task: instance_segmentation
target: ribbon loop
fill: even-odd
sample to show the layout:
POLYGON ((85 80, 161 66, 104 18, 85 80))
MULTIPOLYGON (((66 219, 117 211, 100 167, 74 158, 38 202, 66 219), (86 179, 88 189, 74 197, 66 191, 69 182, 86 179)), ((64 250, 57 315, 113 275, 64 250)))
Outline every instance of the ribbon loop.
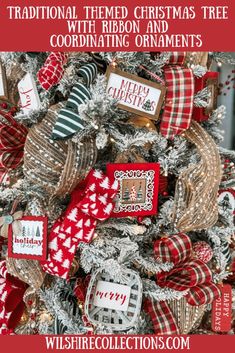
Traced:
POLYGON ((25 308, 25 305, 23 301, 23 297, 26 290, 28 286, 23 282, 17 278, 14 277, 7 272, 6 262, 1 260, 0 265, 0 333, 3 326, 6 326, 6 333, 10 333, 10 330, 15 328, 19 322, 25 308))
POLYGON ((88 175, 84 182, 73 192, 71 201, 64 215, 57 220, 53 227, 49 237, 49 247, 48 260, 42 263, 43 270, 48 273, 67 279, 69 275, 69 271, 78 245, 81 242, 89 243, 94 237, 96 225, 98 220, 104 220, 109 217, 114 207, 114 203, 113 200, 117 193, 118 183, 108 177, 100 171, 96 170, 92 170, 88 175))
POLYGON ((79 116, 78 111, 78 107, 82 104, 91 99, 91 95, 88 88, 95 78, 97 74, 97 66, 94 64, 88 64, 81 67, 78 71, 78 76, 83 78, 84 83, 78 83, 74 85, 72 89, 69 97, 66 103, 65 107, 60 110, 57 121, 52 132, 52 139, 59 139, 66 138, 77 132, 82 131, 85 127, 85 121, 79 116))
POLYGON ((69 55, 61 52, 52 52, 48 57, 45 62, 44 65, 39 71, 37 75, 39 81, 42 87, 46 90, 48 90, 59 82, 63 76, 64 72, 64 66, 67 61, 68 56, 69 55))
POLYGON ((155 255, 157 259, 163 262, 172 262, 176 266, 168 272, 161 272, 156 275, 158 285, 161 287, 168 287, 178 291, 183 291, 190 289, 191 294, 187 297, 190 301, 191 305, 200 305, 210 303, 213 297, 214 299, 218 298, 220 292, 217 286, 212 283, 212 273, 209 267, 205 263, 198 259, 193 259, 192 244, 190 239, 186 234, 180 233, 168 238, 163 238, 155 242, 154 249, 155 255))
POLYGON ((0 111, 0 115, 1 115, 7 120, 7 124, 3 123, 0 124, 0 183, 6 178, 6 173, 10 170, 15 169, 21 164, 23 160, 24 146, 28 130, 22 125, 16 122, 12 115, 8 113, 0 111))
POLYGON ((192 255, 192 245, 189 236, 185 234, 181 233, 165 238, 160 238, 162 239, 156 241, 154 245, 154 249, 155 257, 159 262, 173 262, 175 265, 186 260, 187 259, 192 255))
POLYGON ((173 52, 170 58, 168 63, 164 69, 165 79, 167 88, 167 92, 165 102, 165 106, 160 126, 160 130, 161 134, 167 138, 171 139, 175 136, 188 129, 190 126, 193 111, 194 89, 194 80, 193 73, 191 69, 182 67, 183 64, 186 57, 186 52, 179 53, 173 52))

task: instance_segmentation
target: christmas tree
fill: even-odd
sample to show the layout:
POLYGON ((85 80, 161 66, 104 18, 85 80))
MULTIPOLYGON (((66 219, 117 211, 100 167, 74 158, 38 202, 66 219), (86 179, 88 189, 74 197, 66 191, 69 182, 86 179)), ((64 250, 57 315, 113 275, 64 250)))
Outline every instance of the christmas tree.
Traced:
MULTIPOLYGON (((17 207, 29 216, 48 216, 48 257, 46 261, 10 259, 7 254, 7 239, 1 239, 0 258, 14 276, 28 284, 34 296, 34 307, 26 306, 27 321, 19 320, 13 328, 7 326, 8 318, 5 314, 5 299, 0 289, 0 334, 80 334, 92 333, 165 334, 168 322, 158 322, 163 304, 169 319, 175 323, 168 333, 212 334, 212 313, 210 304, 220 295, 220 283, 230 284, 234 295, 235 287, 234 276, 235 238, 234 214, 226 198, 222 204, 218 203, 218 192, 235 188, 234 171, 235 153, 219 146, 222 140, 221 123, 226 114, 224 105, 208 112, 210 89, 203 85, 203 77, 210 74, 210 64, 235 64, 229 53, 207 53, 208 60, 201 62, 200 53, 143 52, 83 53, 34 53, 0 53, 1 60, 6 71, 9 89, 8 100, 0 101, 1 123, 12 124, 7 115, 13 117, 22 140, 16 145, 17 157, 21 155, 12 168, 6 170, 0 186, 0 216, 6 215, 16 200, 21 200, 17 207), (158 200, 158 212, 150 216, 111 218, 113 197, 116 192, 111 179, 106 174, 106 164, 115 163, 160 163, 159 195, 154 195, 158 200), (104 68, 115 63, 124 71, 154 82, 158 76, 174 96, 174 105, 166 93, 158 121, 146 122, 146 117, 139 115, 138 119, 144 118, 144 124, 135 123, 133 113, 118 107, 117 101, 110 97, 106 90, 107 82, 104 68), (99 314, 87 321, 84 314, 93 305, 85 305, 87 290, 91 295, 95 285, 89 287, 91 277, 95 284, 100 280, 131 287, 131 315, 128 308, 119 317, 115 310, 100 308, 99 314), (26 113, 20 108, 17 85, 26 73, 31 73, 35 81, 40 102, 40 108, 32 109, 26 113), (173 73, 176 68, 191 81, 190 90, 186 81, 176 82, 168 78, 169 64, 173 73), (196 270, 206 276, 201 279, 202 284, 191 286, 188 282, 189 275, 196 270), (55 78, 46 65, 56 62, 59 70, 55 78), (136 321, 128 326, 132 317, 136 317, 136 321), (202 82, 199 91, 195 81, 202 82), (110 326, 109 318, 117 324, 110 326), (176 106, 182 101, 188 105, 176 106), (93 169, 97 170, 94 175, 89 174, 93 169), (188 265, 192 271, 186 274, 188 265)), ((141 200, 143 195, 142 185, 126 184, 121 201, 132 201, 141 200)), ((234 308, 232 313, 230 334, 234 334, 234 308)), ((152 110, 148 99, 141 108, 148 111, 152 110)), ((29 229, 23 228, 23 235, 29 236, 29 229)))
POLYGON ((39 226, 37 226, 36 233, 36 237, 41 237, 39 226))
POLYGON ((151 108, 151 104, 150 100, 148 100, 143 104, 142 109, 143 109, 147 111, 151 111, 152 109, 151 108))
POLYGON ((132 201, 136 201, 137 197, 137 193, 135 185, 134 184, 131 188, 130 195, 130 200, 132 201))
POLYGON ((143 196, 143 194, 142 187, 141 182, 137 193, 137 199, 141 201, 143 196))
POLYGON ((127 185, 123 194, 123 198, 121 198, 125 201, 128 201, 130 198, 130 194, 129 190, 128 185, 127 185))

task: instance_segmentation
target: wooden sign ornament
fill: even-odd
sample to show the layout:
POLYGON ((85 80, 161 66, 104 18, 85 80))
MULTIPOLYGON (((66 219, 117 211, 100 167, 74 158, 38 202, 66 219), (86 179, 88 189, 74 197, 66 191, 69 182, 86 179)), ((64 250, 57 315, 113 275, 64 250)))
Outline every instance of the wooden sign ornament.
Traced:
POLYGON ((166 90, 167 89, 163 86, 154 82, 144 79, 135 75, 124 72, 111 66, 109 66, 106 73, 108 81, 107 86, 107 92, 112 98, 117 99, 119 108, 126 110, 141 116, 147 117, 153 120, 157 120, 159 116, 166 90))
POLYGON ((9 99, 8 98, 7 82, 5 69, 4 68, 0 60, 0 99, 5 100, 9 99))

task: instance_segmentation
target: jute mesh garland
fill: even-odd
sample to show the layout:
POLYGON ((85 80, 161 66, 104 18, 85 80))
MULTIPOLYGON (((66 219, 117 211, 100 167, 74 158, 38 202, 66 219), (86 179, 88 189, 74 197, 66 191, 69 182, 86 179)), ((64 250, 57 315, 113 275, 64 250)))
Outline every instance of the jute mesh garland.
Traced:
POLYGON ((92 138, 86 138, 80 144, 76 144, 70 140, 55 141, 50 138, 51 136, 52 130, 57 119, 58 113, 63 105, 60 103, 51 107, 42 122, 31 128, 27 137, 24 154, 24 174, 31 182, 41 186, 51 195, 63 195, 71 192, 78 183, 78 182, 84 178, 95 163, 97 155, 95 143, 92 138))
POLYGON ((38 261, 32 260, 16 259, 8 257, 6 261, 7 267, 8 272, 12 275, 18 278, 22 281, 26 283, 34 290, 36 290, 40 288, 43 282, 45 277, 45 273, 42 270, 40 265, 38 261))
POLYGON ((203 315, 205 311, 206 305, 197 306, 193 306, 187 303, 185 297, 184 297, 179 300, 172 300, 168 302, 168 304, 171 310, 174 315, 179 331, 180 334, 187 334, 200 325, 203 315))
POLYGON ((182 134, 187 140, 195 144, 202 160, 196 165, 192 165, 180 174, 176 185, 175 198, 174 221, 176 229, 181 232, 185 232, 209 228, 215 224, 218 218, 218 207, 217 196, 222 173, 219 153, 216 145, 212 138, 209 135, 197 122, 193 121, 190 128, 182 134))

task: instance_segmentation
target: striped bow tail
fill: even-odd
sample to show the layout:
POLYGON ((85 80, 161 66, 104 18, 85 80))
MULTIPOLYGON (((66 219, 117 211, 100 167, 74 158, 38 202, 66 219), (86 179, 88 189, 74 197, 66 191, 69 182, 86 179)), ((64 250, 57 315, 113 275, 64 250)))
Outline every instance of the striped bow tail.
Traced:
POLYGON ((191 69, 182 67, 184 60, 186 57, 186 52, 180 53, 173 52, 172 56, 170 57, 169 62, 164 69, 165 80, 167 89, 164 111, 162 117, 160 126, 160 130, 161 134, 167 138, 172 139, 177 135, 188 129, 190 125, 192 117, 193 110, 194 90, 194 80, 193 73, 191 69))
POLYGON ((64 74, 64 66, 67 62, 68 54, 60 52, 52 52, 48 57, 45 62, 43 67, 39 70, 38 75, 37 73, 38 80, 42 87, 46 90, 48 90, 55 85, 59 83, 64 74))
POLYGON ((79 116, 78 109, 80 105, 91 99, 91 96, 89 88, 92 83, 97 75, 97 68, 96 64, 93 63, 82 66, 78 71, 78 76, 82 78, 83 83, 78 83, 74 85, 64 108, 61 109, 58 115, 58 118, 52 132, 52 139, 56 140, 66 138, 72 135, 77 132, 81 131, 85 128, 86 122, 79 116))
POLYGON ((0 183, 4 182, 8 182, 9 178, 8 172, 15 169, 23 162, 24 146, 28 130, 22 125, 17 123, 14 119, 11 114, 0 110, 0 115, 5 118, 8 124, 2 123, 0 125, 0 183))
POLYGON ((43 270, 49 274, 61 277, 65 279, 69 278, 69 273, 74 256, 79 243, 82 242, 88 243, 92 241, 95 233, 95 229, 98 221, 103 221, 109 218, 114 208, 114 198, 117 194, 118 184, 115 178, 111 179, 99 171, 93 170, 88 175, 83 184, 78 188, 73 191, 70 203, 64 215, 56 221, 49 236, 49 249, 47 261, 41 262, 43 270))
POLYGON ((164 301, 158 302, 151 299, 145 299, 144 304, 144 310, 150 317, 153 325, 154 331, 157 334, 165 334, 167 335, 180 334, 177 324, 176 320, 168 304, 164 301))

